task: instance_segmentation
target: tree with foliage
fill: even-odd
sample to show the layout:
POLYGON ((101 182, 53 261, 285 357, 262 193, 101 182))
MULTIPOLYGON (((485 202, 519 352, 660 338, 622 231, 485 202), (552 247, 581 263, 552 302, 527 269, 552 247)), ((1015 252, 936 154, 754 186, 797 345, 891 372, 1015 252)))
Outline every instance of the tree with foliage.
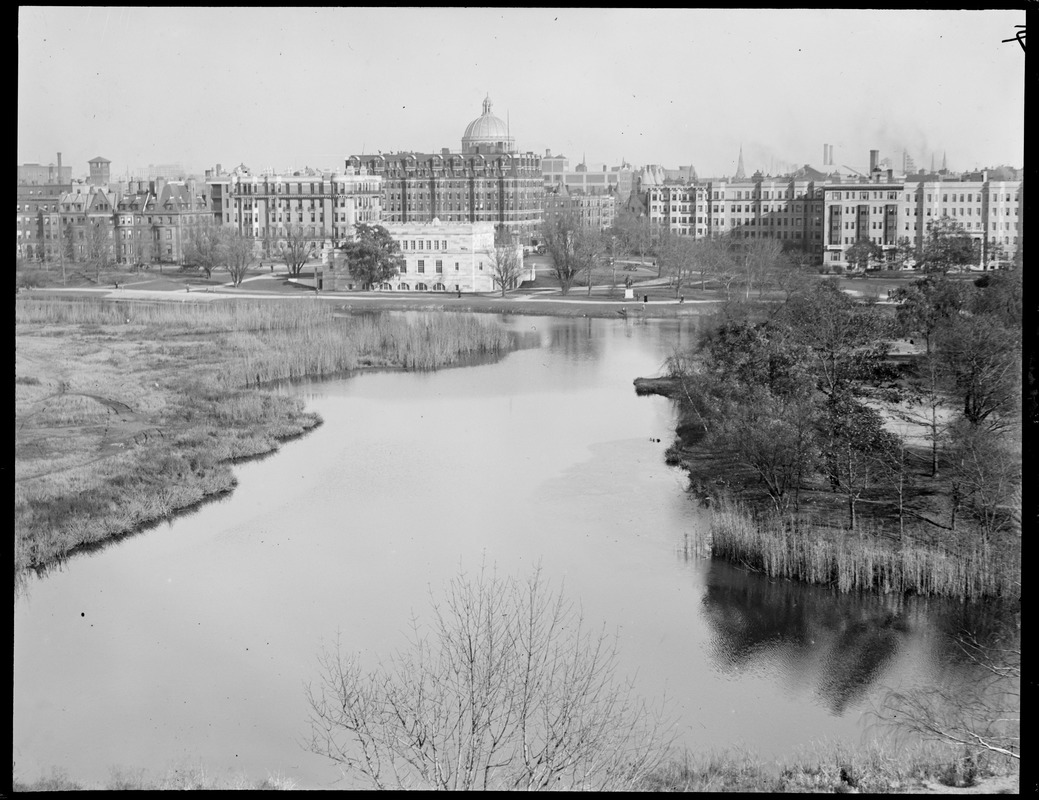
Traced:
POLYGON ((671 735, 659 718, 632 694, 631 684, 616 680, 616 647, 605 634, 588 630, 580 614, 563 596, 548 589, 539 569, 526 581, 502 578, 483 569, 473 577, 460 575, 449 584, 444 601, 433 603, 432 622, 425 628, 414 622, 410 648, 369 670, 337 647, 320 655, 320 685, 307 690, 312 726, 311 751, 329 758, 377 789, 500 790, 630 790, 662 761, 671 735))
POLYGON ((845 255, 852 269, 866 273, 875 261, 880 260, 883 256, 883 249, 868 237, 860 237, 847 251, 845 255))
POLYGON ((977 527, 985 544, 992 542, 1001 534, 1011 532, 1020 534, 1021 488, 1021 456, 1019 443, 1006 430, 984 431, 962 420, 951 430, 951 458, 958 505, 977 527))
POLYGON ((644 261, 646 253, 650 249, 652 236, 648 217, 636 214, 626 208, 622 208, 615 216, 611 232, 617 237, 624 251, 630 255, 638 255, 640 263, 644 261))
POLYGON ((87 263, 94 271, 96 283, 100 284, 102 273, 110 269, 114 262, 113 234, 111 226, 100 220, 96 220, 89 223, 87 231, 86 256, 87 263))
POLYGON ((894 291, 892 297, 898 304, 896 311, 896 322, 903 335, 916 333, 924 337, 926 354, 931 353, 938 328, 967 305, 967 288, 962 282, 953 280, 938 272, 914 281, 908 286, 900 287, 894 291))
POLYGON ((400 254, 400 246, 383 226, 364 223, 355 223, 355 239, 344 244, 342 248, 350 274, 367 289, 387 281, 398 274, 405 261, 400 254))
POLYGON ((919 262, 920 256, 920 252, 918 248, 908 236, 903 236, 896 241, 895 262, 901 269, 911 262, 914 266, 919 262))
POLYGON ((213 270, 222 263, 223 249, 223 237, 226 229, 211 223, 195 223, 188 228, 184 251, 183 261, 186 266, 201 269, 205 274, 207 279, 211 278, 213 270))
POLYGON ((814 284, 808 292, 792 297, 783 307, 776 318, 788 325, 794 338, 808 349, 817 388, 828 398, 858 393, 862 387, 876 384, 892 376, 886 361, 889 348, 886 340, 890 333, 890 325, 874 304, 859 302, 842 292, 835 280, 825 280, 814 284))
POLYGON ((939 219, 928 223, 926 239, 921 252, 921 260, 923 268, 926 272, 937 272, 943 274, 956 270, 961 270, 980 262, 979 244, 974 241, 959 222, 945 215, 939 219))
POLYGON ((1024 318, 1023 271, 1020 265, 1014 264, 1007 268, 981 276, 973 284, 978 290, 971 295, 970 312, 976 314, 990 314, 998 318, 1004 326, 1020 328, 1024 318))
POLYGON ((297 223, 288 225, 278 233, 275 257, 280 258, 287 266, 290 276, 297 277, 317 251, 320 237, 315 235, 313 227, 297 223))
POLYGON ((523 266, 522 257, 507 231, 501 230, 496 232, 493 248, 486 253, 489 256, 493 283, 500 289, 502 298, 506 296, 507 290, 515 287, 523 273, 523 266))
POLYGON ((900 450, 899 438, 884 428, 883 419, 876 410, 845 395, 827 404, 827 414, 823 421, 823 459, 833 490, 845 496, 847 502, 850 530, 855 530, 857 523, 857 504, 866 492, 882 483, 888 466, 900 450))
POLYGON ((1021 379, 1021 344, 1020 331, 1006 326, 997 316, 990 314, 973 314, 952 316, 942 327, 938 339, 938 354, 951 380, 951 389, 960 399, 963 416, 971 426, 995 430, 1019 425, 1021 379))
POLYGON ((553 262, 553 269, 559 281, 562 293, 566 296, 581 273, 588 273, 590 282, 591 271, 601 258, 603 244, 600 236, 597 232, 589 230, 573 213, 565 212, 546 219, 543 224, 542 235, 546 249, 553 262))
POLYGON ((256 264, 255 245, 254 238, 235 230, 228 229, 224 231, 221 244, 221 260, 226 264, 232 284, 236 287, 240 286, 250 269, 256 264))

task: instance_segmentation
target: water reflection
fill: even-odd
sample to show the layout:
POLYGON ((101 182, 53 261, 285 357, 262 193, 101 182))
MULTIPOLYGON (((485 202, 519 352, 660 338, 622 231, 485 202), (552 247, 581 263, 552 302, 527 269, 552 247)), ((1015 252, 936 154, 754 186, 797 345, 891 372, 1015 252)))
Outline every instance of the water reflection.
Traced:
POLYGON ((842 594, 826 588, 806 586, 783 580, 773 581, 718 561, 711 561, 706 571, 706 587, 700 607, 712 630, 711 651, 716 667, 735 676, 767 666, 784 674, 788 681, 807 687, 836 716, 862 704, 869 694, 896 679, 894 673, 907 651, 922 646, 934 680, 973 667, 956 637, 967 632, 984 646, 1014 638, 1013 617, 1000 608, 893 596, 842 594))

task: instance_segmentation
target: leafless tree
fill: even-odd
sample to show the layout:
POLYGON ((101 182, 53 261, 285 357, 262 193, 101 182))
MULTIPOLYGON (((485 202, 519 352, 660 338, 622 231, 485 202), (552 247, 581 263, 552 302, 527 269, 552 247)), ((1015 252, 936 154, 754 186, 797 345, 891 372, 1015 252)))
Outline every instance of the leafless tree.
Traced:
POLYGON ((213 270, 222 262, 222 240, 225 229, 212 223, 195 223, 187 229, 187 240, 184 247, 184 263, 188 266, 196 267, 204 271, 207 278, 211 278, 213 270))
POLYGON ((1004 642, 981 644, 973 634, 963 632, 955 639, 966 659, 979 671, 977 680, 958 682, 955 687, 943 684, 931 687, 888 692, 876 713, 879 718, 893 721, 901 728, 919 736, 953 745, 975 755, 983 752, 1003 756, 1016 761, 1020 761, 1020 641, 1008 645, 1004 642))
POLYGON ((598 232, 587 229, 573 213, 561 213, 545 221, 543 228, 543 237, 545 246, 553 261, 553 268, 560 283, 562 294, 567 294, 579 276, 583 273, 587 272, 591 281, 591 270, 600 259, 603 245, 602 238, 598 232))
POLYGON ((253 238, 237 231, 228 229, 224 231, 222 239, 222 260, 226 264, 233 286, 240 286, 249 270, 256 263, 255 244, 253 238))
POLYGON ((493 283, 501 289, 501 297, 505 297, 507 290, 515 286, 522 274, 523 270, 522 259, 517 253, 517 247, 506 234, 500 234, 495 237, 494 247, 486 253, 490 259, 493 283))
POLYGON ((616 652, 611 638, 588 630, 578 610, 559 593, 549 590, 539 568, 525 581, 502 578, 484 568, 474 577, 460 575, 450 583, 443 602, 434 603, 430 628, 414 623, 410 649, 366 672, 355 658, 344 658, 339 642, 321 655, 321 685, 307 688, 312 727, 311 750, 338 763, 379 789, 628 789, 660 763, 669 744, 670 729, 633 694, 631 684, 615 680, 616 652))
POLYGON ((86 252, 88 265, 94 270, 96 283, 100 283, 102 273, 108 270, 114 262, 114 250, 111 227, 101 221, 94 221, 89 224, 86 252))
POLYGON ((291 276, 298 276, 317 250, 320 237, 315 235, 312 228, 308 228, 301 224, 290 224, 279 234, 277 255, 283 260, 287 267, 291 276))

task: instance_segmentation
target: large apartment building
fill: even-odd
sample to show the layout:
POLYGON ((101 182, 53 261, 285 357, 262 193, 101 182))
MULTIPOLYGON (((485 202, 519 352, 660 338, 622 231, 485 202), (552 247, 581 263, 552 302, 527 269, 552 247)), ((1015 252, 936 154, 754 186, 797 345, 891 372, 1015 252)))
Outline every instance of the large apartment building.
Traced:
POLYGON ((214 213, 222 224, 254 238, 263 255, 269 257, 291 231, 299 229, 327 250, 354 235, 356 223, 374 224, 381 220, 381 176, 369 174, 362 168, 347 167, 342 173, 304 170, 288 174, 254 174, 243 164, 226 174, 207 173, 207 184, 214 201, 214 213))
POLYGON ((655 238, 666 233, 697 238, 727 235, 737 239, 767 238, 780 241, 787 249, 801 250, 827 266, 846 268, 850 264, 846 252, 862 238, 877 244, 886 260, 894 261, 900 244, 922 247, 927 240, 929 223, 948 216, 978 242, 978 268, 985 269, 1012 260, 1021 243, 1021 180, 991 180, 986 172, 956 176, 929 174, 902 176, 880 168, 877 151, 870 151, 870 173, 853 177, 821 173, 808 167, 786 177, 767 177, 757 173, 746 181, 707 180, 688 184, 651 185, 643 189, 641 200, 655 238))
POLYGON ((508 125, 493 114, 490 97, 484 99, 482 115, 469 123, 463 135, 461 151, 455 153, 446 147, 439 153, 402 152, 386 155, 351 155, 345 163, 356 171, 364 170, 382 180, 382 213, 384 222, 394 224, 428 223, 436 219, 443 223, 490 223, 509 232, 520 242, 529 243, 537 234, 542 219, 544 191, 540 157, 531 152, 521 153, 516 150, 508 125))

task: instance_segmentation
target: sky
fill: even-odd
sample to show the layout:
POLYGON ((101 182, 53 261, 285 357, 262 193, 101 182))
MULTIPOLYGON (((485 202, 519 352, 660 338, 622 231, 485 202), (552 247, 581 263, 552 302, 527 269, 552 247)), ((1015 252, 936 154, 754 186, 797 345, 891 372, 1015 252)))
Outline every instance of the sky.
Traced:
POLYGON ((671 9, 555 8, 178 8, 21 6, 18 21, 18 163, 62 163, 85 177, 90 158, 109 158, 113 177, 140 175, 149 164, 179 164, 194 172, 244 163, 255 171, 340 167, 350 154, 458 150, 467 124, 480 115, 486 95, 523 152, 563 154, 574 164, 693 166, 701 177, 732 175, 742 146, 746 172, 774 173, 805 164, 822 167, 823 144, 833 144, 836 163, 866 171, 871 148, 900 168, 904 149, 920 167, 940 166, 944 154, 949 170, 1023 164, 1025 53, 1012 38, 1025 20, 1024 10, 671 9))

